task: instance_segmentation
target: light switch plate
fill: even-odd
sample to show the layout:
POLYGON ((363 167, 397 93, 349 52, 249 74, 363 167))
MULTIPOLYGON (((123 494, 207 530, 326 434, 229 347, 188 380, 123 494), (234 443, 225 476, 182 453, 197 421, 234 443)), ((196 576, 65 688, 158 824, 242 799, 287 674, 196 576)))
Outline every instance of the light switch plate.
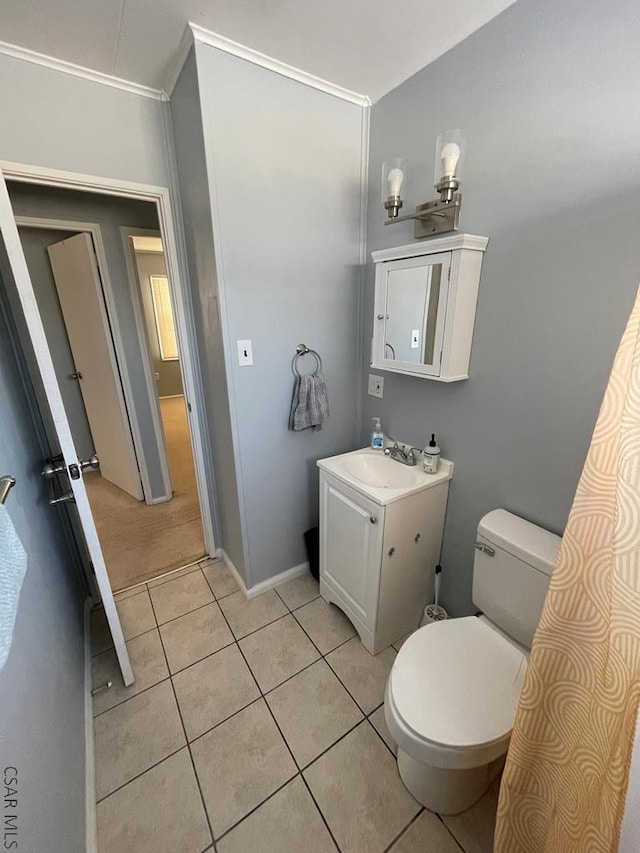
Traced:
POLYGON ((419 348, 420 330, 418 329, 413 329, 411 335, 411 339, 410 348, 415 349, 419 348))
POLYGON ((252 342, 251 340, 237 340, 238 360, 239 366, 253 366, 252 342))
POLYGON ((368 394, 375 397, 383 398, 384 378, 374 374, 369 374, 368 387, 368 394))

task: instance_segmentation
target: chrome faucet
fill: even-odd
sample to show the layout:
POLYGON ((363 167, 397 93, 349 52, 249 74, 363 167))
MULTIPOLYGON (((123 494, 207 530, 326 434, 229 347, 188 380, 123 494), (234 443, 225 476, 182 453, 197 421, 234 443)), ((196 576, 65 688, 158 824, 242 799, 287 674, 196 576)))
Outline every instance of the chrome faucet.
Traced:
POLYGON ((397 440, 391 439, 394 443, 393 446, 384 448, 384 454, 388 457, 408 466, 415 466, 417 463, 417 458, 416 454, 420 452, 419 448, 412 447, 407 451, 400 447, 397 440))

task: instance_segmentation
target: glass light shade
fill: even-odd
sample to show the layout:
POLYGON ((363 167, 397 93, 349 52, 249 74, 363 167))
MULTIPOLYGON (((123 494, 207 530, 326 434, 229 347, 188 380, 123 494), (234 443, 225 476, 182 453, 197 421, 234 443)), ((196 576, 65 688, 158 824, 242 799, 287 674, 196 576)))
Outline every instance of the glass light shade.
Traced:
POLYGON ((462 177, 466 150, 466 141, 464 132, 458 129, 445 131, 439 134, 436 141, 436 150, 434 176, 434 184, 436 188, 442 180, 454 180, 461 181, 462 177))
POLYGON ((384 162, 382 168, 382 203, 385 204, 389 198, 402 198, 403 190, 406 185, 407 170, 408 164, 407 160, 402 158, 393 158, 384 162))

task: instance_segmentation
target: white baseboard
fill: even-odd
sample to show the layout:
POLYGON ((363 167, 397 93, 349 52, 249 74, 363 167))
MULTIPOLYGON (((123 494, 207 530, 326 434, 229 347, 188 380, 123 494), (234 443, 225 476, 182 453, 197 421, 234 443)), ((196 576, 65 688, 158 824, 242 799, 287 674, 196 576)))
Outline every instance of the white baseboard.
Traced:
POLYGON ((223 548, 218 550, 217 555, 221 557, 230 572, 247 598, 250 599, 283 583, 293 579, 302 575, 309 570, 309 563, 305 562, 296 566, 290 568, 255 585, 248 589, 245 584, 239 572, 223 548))
POLYGON ((85 719, 85 799, 86 821, 86 853, 98 853, 97 838, 97 821, 95 769, 94 732, 92 689, 92 668, 90 623, 91 599, 86 599, 84 613, 84 645, 85 667, 84 677, 85 697, 84 707, 85 719))

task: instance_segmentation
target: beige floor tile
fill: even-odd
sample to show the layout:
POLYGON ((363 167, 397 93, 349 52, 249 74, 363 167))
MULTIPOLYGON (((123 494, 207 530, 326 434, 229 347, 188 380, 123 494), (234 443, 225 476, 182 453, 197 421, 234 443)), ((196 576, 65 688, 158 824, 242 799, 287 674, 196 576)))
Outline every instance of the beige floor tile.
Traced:
POLYGON ((154 629, 127 642, 127 648, 135 678, 134 683, 128 687, 124 685, 114 649, 112 649, 92 658, 92 680, 93 688, 99 687, 110 680, 113 686, 94 695, 93 700, 94 715, 99 714, 167 678, 169 674, 158 630, 154 629))
POLYGON ((366 714, 370 713, 383 702, 386 683, 396 654, 395 650, 389 647, 374 657, 365 649, 359 638, 355 637, 328 655, 326 659, 351 694, 366 714))
POLYGON ((146 583, 141 583, 119 592, 114 594, 114 600, 119 601, 130 597, 146 590, 146 583))
POLYGON ((94 723, 97 800, 99 800, 177 750, 186 743, 173 691, 169 681, 165 681, 96 717, 94 723))
POLYGON ((320 657, 317 650, 292 616, 290 615, 279 619, 239 641, 239 645, 262 691, 267 692, 304 668, 320 657))
POLYGON ((277 592, 291 611, 310 602, 319 596, 319 584, 308 571, 306 573, 277 587, 277 592))
POLYGON ((116 603, 125 640, 131 639, 156 627, 156 622, 148 593, 146 589, 137 594, 116 603))
POLYGON ((198 570, 200 566, 199 562, 162 575, 147 582, 148 589, 150 589, 168 582, 179 578, 198 570))
POLYGON ((183 749, 148 771, 97 805, 98 846, 100 853, 191 853, 201 853, 211 838, 195 775, 187 749, 183 749))
POLYGON ((321 810, 343 853, 381 853, 422 808, 408 793, 399 778, 395 760, 368 723, 363 723, 339 742, 304 771, 304 775, 321 810))
POLYGON ((395 844, 391 848, 389 853, 461 853, 460 848, 444 825, 436 815, 425 810, 411 825, 395 844))
POLYGON ((239 590, 239 586, 222 561, 216 561, 202 564, 202 569, 209 584, 216 598, 219 599, 227 596, 239 590))
POLYGON ((329 747, 362 719, 363 715, 329 667, 324 661, 320 660, 267 695, 266 699, 299 766, 304 767, 329 747))
POLYGON ((213 602, 161 626, 160 631, 170 669, 173 674, 234 642, 233 636, 217 604, 213 602))
POLYGON ((252 675, 235 643, 178 673, 172 678, 188 737, 190 741, 202 734, 259 697, 260 693, 252 675))
POLYGON ((93 656, 113 647, 113 643, 105 612, 102 606, 98 606, 91 611, 90 618, 91 652, 93 656))
POLYGON ((278 618, 287 614, 288 610, 284 604, 274 591, 271 590, 248 600, 241 591, 235 593, 220 600, 220 605, 236 638, 240 638, 274 621, 278 618))
POLYGON ((302 779, 296 777, 238 825, 217 843, 218 853, 292 853, 335 853, 336 848, 302 779))
POLYGON ((494 782, 485 795, 472 808, 461 814, 453 816, 443 816, 444 822, 460 844, 467 853, 492 853, 497 807, 501 777, 494 782))
POLYGON ((397 746, 393 740, 387 726, 384 714, 384 705, 370 715, 369 719, 371 723, 393 753, 394 755, 397 754, 397 746))
POLYGON ((170 620, 181 616, 213 601, 214 597, 201 571, 199 570, 150 589, 150 593, 157 620, 160 625, 170 620))
POLYGON ((215 839, 221 835, 296 773, 295 764, 264 702, 260 699, 202 737, 192 744, 192 754, 215 839))
POLYGON ((295 617, 318 648, 322 654, 326 654, 356 634, 355 628, 341 610, 334 605, 326 603, 322 598, 318 598, 295 611, 295 617))

